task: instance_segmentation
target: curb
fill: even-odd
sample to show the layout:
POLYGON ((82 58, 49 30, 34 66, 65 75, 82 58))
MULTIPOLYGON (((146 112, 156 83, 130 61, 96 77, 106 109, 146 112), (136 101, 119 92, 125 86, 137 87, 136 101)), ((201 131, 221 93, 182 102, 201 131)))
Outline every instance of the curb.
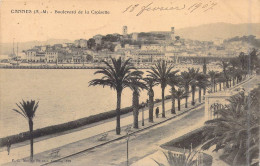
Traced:
MULTIPOLYGON (((110 140, 108 141, 97 145, 86 149, 73 154, 62 157, 43 164, 41 166, 47 165, 52 163, 57 162, 63 159, 79 154, 102 146, 110 143, 113 142, 120 140, 127 137, 127 135, 122 135, 124 136, 121 136, 112 140, 110 140)), ((193 107, 186 110, 187 111, 182 112, 179 114, 169 118, 157 123, 153 124, 150 126, 145 127, 141 129, 130 133, 129 136, 134 135, 132 134, 138 133, 142 131, 153 127, 168 121, 180 116, 194 109, 195 109, 204 104, 204 102, 201 103, 193 107)))

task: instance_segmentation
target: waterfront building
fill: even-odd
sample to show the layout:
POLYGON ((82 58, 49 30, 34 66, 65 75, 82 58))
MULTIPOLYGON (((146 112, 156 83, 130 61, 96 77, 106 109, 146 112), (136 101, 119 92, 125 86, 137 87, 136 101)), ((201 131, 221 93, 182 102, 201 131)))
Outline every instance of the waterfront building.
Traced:
POLYGON ((47 57, 44 59, 48 60, 46 61, 50 63, 53 62, 57 62, 58 56, 58 52, 52 51, 47 51, 45 56, 47 57))
POLYGON ((164 52, 165 51, 165 47, 163 45, 159 44, 144 44, 146 45, 142 45, 141 48, 142 51, 151 51, 164 52))

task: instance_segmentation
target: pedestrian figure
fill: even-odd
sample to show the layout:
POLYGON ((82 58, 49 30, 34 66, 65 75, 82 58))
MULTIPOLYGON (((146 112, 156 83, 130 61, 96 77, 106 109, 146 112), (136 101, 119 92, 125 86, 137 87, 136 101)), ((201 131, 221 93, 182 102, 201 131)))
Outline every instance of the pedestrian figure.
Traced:
POLYGON ((159 107, 157 107, 156 110, 156 118, 160 117, 159 116, 159 107))
POLYGON ((8 156, 10 153, 11 144, 9 138, 7 141, 7 148, 8 156))

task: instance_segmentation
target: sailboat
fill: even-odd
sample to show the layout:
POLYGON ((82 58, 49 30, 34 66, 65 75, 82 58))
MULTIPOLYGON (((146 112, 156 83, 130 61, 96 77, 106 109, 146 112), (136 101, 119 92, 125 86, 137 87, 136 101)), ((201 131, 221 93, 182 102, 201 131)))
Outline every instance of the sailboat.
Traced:
POLYGON ((21 58, 19 57, 18 46, 18 41, 17 44, 17 54, 15 54, 14 43, 14 39, 13 42, 13 53, 9 55, 10 59, 10 64, 14 65, 12 66, 16 66, 20 65, 21 61, 21 58))

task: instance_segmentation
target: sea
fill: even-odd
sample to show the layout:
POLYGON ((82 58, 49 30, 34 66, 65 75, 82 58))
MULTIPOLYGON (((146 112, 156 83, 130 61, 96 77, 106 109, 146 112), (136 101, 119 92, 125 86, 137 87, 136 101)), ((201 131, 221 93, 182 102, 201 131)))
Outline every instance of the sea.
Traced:
MULTIPOLYGON (((49 69, 0 69, 0 138, 30 130, 29 129, 28 122, 24 117, 12 110, 15 109, 20 109, 15 105, 23 100, 34 100, 39 101, 39 106, 35 114, 34 121, 34 129, 42 128, 47 126, 59 124, 96 114, 116 109, 116 91, 108 87, 98 86, 89 86, 89 81, 96 78, 99 78, 103 75, 94 75, 95 69, 49 69)), ((129 88, 123 89, 121 108, 133 105, 132 104, 132 92, 129 88)), ((140 93, 140 102, 144 101, 145 102, 148 98, 146 89, 140 93)), ((155 98, 161 98, 161 90, 160 86, 154 87, 155 94, 155 98)), ((166 96, 170 94, 168 85, 165 91, 166 96)), ((142 70, 145 72, 148 70, 142 70)))

